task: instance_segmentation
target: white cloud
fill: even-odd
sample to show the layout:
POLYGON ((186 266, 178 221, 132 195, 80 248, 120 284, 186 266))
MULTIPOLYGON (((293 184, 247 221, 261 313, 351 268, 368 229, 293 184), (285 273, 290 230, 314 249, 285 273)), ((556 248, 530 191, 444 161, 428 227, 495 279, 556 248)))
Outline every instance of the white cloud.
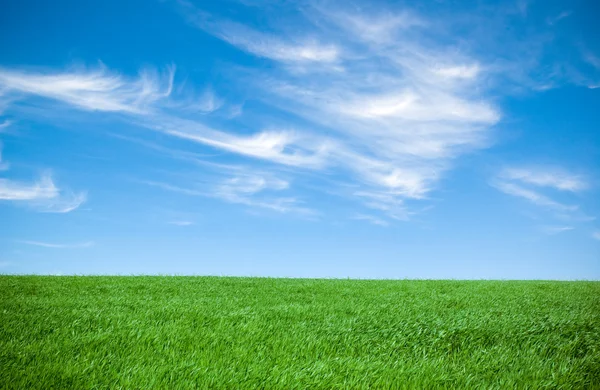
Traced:
POLYGON ((1 123, 0 124, 0 134, 4 132, 4 130, 13 124, 13 122, 9 120, 5 120, 1 123))
POLYGON ((554 235, 568 231, 572 230, 575 228, 571 226, 564 226, 544 225, 546 226, 541 226, 540 229, 544 234, 550 235, 554 235))
POLYGON ((560 211, 574 211, 578 209, 578 207, 573 205, 566 205, 556 201, 534 190, 525 188, 520 185, 503 181, 496 180, 491 183, 493 187, 509 195, 523 198, 537 205, 551 208, 560 211))
POLYGON ((338 59, 339 50, 334 44, 324 44, 315 39, 308 37, 289 40, 273 34, 257 31, 246 26, 229 20, 216 20, 211 16, 197 10, 190 4, 184 4, 188 9, 187 16, 195 26, 215 36, 244 51, 257 56, 287 63, 333 63, 338 59))
POLYGON ((212 147, 247 156, 292 166, 315 167, 322 166, 325 162, 325 157, 330 147, 325 139, 283 130, 264 131, 247 136, 241 136, 212 129, 192 121, 186 121, 176 118, 163 118, 167 122, 173 122, 169 125, 162 125, 150 122, 147 125, 172 136, 207 145, 212 147))
POLYGON ((110 73, 104 66, 94 70, 81 69, 64 72, 40 72, 5 69, 0 67, 0 85, 6 93, 35 95, 64 102, 85 110, 129 113, 134 114, 141 114, 147 112, 153 104, 160 100, 168 98, 172 91, 174 72, 174 67, 168 68, 166 74, 162 75, 155 71, 149 69, 141 70, 137 79, 126 79, 119 75, 110 73))
POLYGON ((89 241, 80 243, 68 244, 61 244, 42 242, 38 241, 22 240, 18 240, 17 242, 28 245, 37 246, 46 248, 61 249, 69 249, 84 248, 88 248, 93 246, 96 244, 92 241, 89 241))
POLYGON ((75 210, 86 201, 87 197, 85 193, 75 193, 68 191, 59 189, 55 184, 52 178, 49 174, 45 174, 38 180, 32 183, 0 178, 0 200, 18 202, 22 202, 41 212, 58 213, 66 213, 75 210))
POLYGON ((256 77, 262 81, 257 87, 267 91, 264 101, 294 113, 303 119, 335 132, 348 143, 336 143, 327 157, 328 166, 337 166, 353 174, 369 193, 379 192, 386 197, 397 197, 396 204, 405 198, 423 199, 450 166, 453 159, 467 152, 489 145, 490 128, 500 120, 501 114, 491 101, 485 98, 482 87, 472 88, 472 83, 487 76, 479 60, 463 52, 452 51, 424 37, 426 21, 406 13, 395 17, 383 14, 378 17, 367 12, 353 15, 341 14, 335 10, 325 10, 326 19, 318 22, 327 23, 328 18, 341 27, 343 38, 339 61, 345 71, 327 75, 311 74, 295 77, 292 73, 264 83, 264 77, 256 77))
POLYGON ((301 201, 292 196, 281 196, 276 194, 289 188, 289 182, 265 173, 258 173, 246 172, 223 180, 213 188, 212 192, 215 197, 231 203, 237 203, 253 207, 261 208, 283 213, 293 213, 308 216, 314 216, 316 213, 312 210, 303 206, 301 201))
POLYGON ((257 56, 268 58, 287 63, 308 63, 312 62, 333 63, 338 59, 339 53, 339 49, 333 45, 324 45, 314 40, 307 39, 292 43, 288 43, 277 38, 243 27, 239 26, 236 28, 231 28, 226 32, 222 32, 215 34, 229 43, 241 49, 257 56))
POLYGON ((595 219, 588 216, 581 210, 579 205, 565 203, 564 199, 588 188, 590 184, 581 176, 570 173, 559 167, 530 166, 525 168, 521 167, 506 168, 500 171, 498 175, 490 181, 490 185, 506 194, 527 200, 531 203, 544 208, 550 211, 549 216, 557 223, 539 226, 539 230, 545 234, 552 235, 575 229, 571 224, 589 222, 595 219))
POLYGON ((205 88, 200 94, 195 93, 193 87, 186 88, 188 83, 185 82, 176 88, 177 94, 178 95, 176 99, 172 96, 170 98, 163 106, 173 109, 178 109, 186 113, 190 113, 211 114, 221 109, 225 104, 225 100, 217 95, 212 87, 205 88))
POLYGON ((356 192, 377 193, 389 200, 385 206, 369 200, 367 205, 375 205, 384 212, 393 208, 395 219, 402 213, 397 212, 403 198, 423 199, 433 188, 443 173, 451 167, 451 160, 469 151, 489 145, 490 128, 500 120, 501 114, 485 96, 469 86, 486 72, 478 60, 463 53, 456 54, 422 38, 420 29, 426 22, 407 13, 394 17, 385 14, 378 18, 367 14, 348 15, 329 10, 321 13, 327 16, 321 23, 333 20, 335 24, 326 28, 341 27, 344 37, 338 60, 344 71, 330 74, 309 73, 298 76, 291 72, 278 77, 257 75, 256 89, 266 91, 264 102, 294 113, 304 120, 326 128, 335 139, 321 156, 325 162, 322 166, 340 168, 357 178, 363 189, 356 192), (402 34, 409 29, 412 33, 409 41, 402 34))
POLYGON ((583 57, 584 61, 591 65, 595 68, 600 69, 600 58, 595 55, 589 51, 585 50, 583 54, 583 57))
POLYGON ((354 96, 350 95, 330 103, 330 108, 350 117, 369 119, 394 118, 399 120, 435 123, 440 121, 484 123, 493 124, 499 120, 499 115, 489 104, 468 100, 439 91, 432 90, 421 92, 414 90, 406 90, 390 94, 378 94, 371 96, 364 94, 354 96))
POLYGON ((76 193, 63 190, 60 195, 54 198, 41 201, 35 201, 31 202, 31 206, 35 208, 37 211, 51 213, 68 213, 77 209, 87 201, 87 193, 83 192, 76 193))
POLYGON ((600 240, 600 231, 596 231, 592 233, 592 238, 597 239, 595 240, 600 240))
POLYGON ((365 15, 341 13, 337 11, 321 9, 327 16, 331 18, 341 27, 358 37, 363 41, 379 45, 388 45, 394 43, 398 32, 415 27, 425 27, 427 23, 421 18, 408 12, 403 12, 396 14, 365 15))
POLYGON ((403 199, 392 193, 388 193, 377 191, 356 191, 353 195, 363 200, 365 206, 371 209, 381 211, 389 217, 396 220, 406 221, 412 213, 408 211, 403 199))
POLYGON ((558 15, 557 15, 553 17, 549 17, 546 21, 548 25, 553 25, 565 18, 569 17, 572 13, 572 11, 568 10, 560 12, 558 15))
POLYGON ((207 89, 200 97, 200 98, 196 105, 192 105, 191 109, 192 108, 196 108, 200 111, 204 113, 211 113, 221 108, 224 103, 224 101, 215 95, 214 91, 211 89, 207 89))
POLYGON ((475 64, 473 65, 463 65, 443 67, 438 67, 433 69, 433 72, 443 77, 448 78, 467 79, 471 79, 476 78, 480 71, 479 65, 475 64))
MULTIPOLYGON (((335 170, 351 175, 360 187, 355 196, 368 207, 377 209, 396 219, 407 219, 404 199, 424 199, 451 164, 451 160, 469 151, 486 146, 490 127, 499 121, 500 113, 484 96, 467 87, 484 72, 478 60, 463 53, 455 54, 415 34, 409 43, 398 39, 398 34, 426 25, 422 19, 408 13, 376 16, 357 14, 331 16, 326 31, 336 30, 345 37, 340 41, 319 30, 306 35, 314 38, 267 35, 232 22, 201 18, 200 27, 245 51, 272 59, 282 65, 281 72, 273 72, 276 78, 271 80, 260 74, 255 77, 257 95, 267 104, 292 112, 314 128, 326 128, 326 136, 300 129, 271 127, 244 134, 210 127, 200 121, 187 119, 182 112, 195 106, 189 99, 178 101, 171 93, 173 86, 173 68, 166 76, 146 70, 139 78, 127 78, 104 70, 49 73, 0 70, 0 86, 26 94, 32 94, 58 100, 83 109, 119 112, 127 115, 134 123, 172 136, 233 153, 278 164, 314 170, 335 170), (340 64, 344 69, 325 75, 318 72, 297 73, 289 67, 290 63, 310 63, 328 70, 333 62, 340 64)), ((212 112, 223 104, 209 91, 196 106, 199 111, 212 112)), ((291 197, 270 203, 273 209, 288 209, 297 199, 291 197)))
POLYGON ((312 150, 316 137, 285 130, 263 131, 247 136, 242 136, 221 131, 210 128, 201 123, 165 113, 170 109, 177 108, 187 111, 196 109, 215 110, 220 102, 205 100, 200 103, 205 105, 201 107, 185 98, 185 102, 170 101, 165 103, 162 110, 154 104, 160 100, 168 98, 171 93, 174 74, 174 68, 170 68, 167 76, 160 77, 158 73, 148 70, 142 71, 139 79, 128 79, 118 75, 111 74, 103 68, 99 71, 54 73, 50 74, 17 71, 0 69, 0 86, 23 93, 41 96, 57 100, 86 110, 119 112, 129 114, 134 123, 181 138, 232 152, 294 166, 317 166, 323 164, 323 154, 328 145, 318 145, 312 150))
POLYGON ((166 183, 162 182, 146 180, 139 181, 140 184, 144 184, 150 186, 156 187, 168 191, 182 194, 192 196, 209 196, 208 192, 192 188, 186 188, 166 183))
POLYGON ((372 224, 385 227, 389 226, 389 222, 386 221, 378 217, 372 216, 373 215, 359 214, 355 215, 352 219, 366 221, 372 224))
POLYGON ((201 183, 194 183, 193 179, 187 180, 188 186, 174 185, 162 182, 150 181, 140 181, 140 183, 160 188, 169 191, 191 196, 199 196, 216 198, 231 203, 241 204, 254 208, 269 210, 281 213, 290 213, 312 218, 317 215, 315 211, 303 205, 302 201, 293 196, 282 196, 278 194, 289 188, 289 182, 276 177, 271 174, 263 172, 251 172, 243 170, 238 172, 233 176, 227 176, 211 180, 211 182, 217 181, 212 186, 201 183))
MULTIPOLYGON (((31 94, 57 100, 84 110, 118 112, 130 122, 177 138, 257 160, 246 164, 277 163, 297 172, 313 171, 346 175, 353 186, 352 196, 364 205, 393 219, 406 220, 411 215, 406 200, 426 200, 456 159, 467 153, 489 146, 493 142, 492 129, 503 117, 488 90, 491 78, 498 78, 499 67, 462 42, 450 39, 442 25, 405 10, 386 11, 358 10, 352 13, 313 4, 303 10, 310 20, 299 28, 274 28, 269 32, 261 32, 232 21, 219 19, 197 10, 185 2, 186 15, 200 28, 245 52, 272 60, 267 71, 244 69, 237 81, 233 75, 231 81, 245 84, 249 93, 238 100, 258 99, 266 106, 293 114, 284 127, 264 110, 251 113, 259 126, 222 123, 219 127, 207 124, 205 115, 196 120, 189 119, 190 110, 208 114, 228 107, 211 88, 197 98, 181 98, 173 87, 174 67, 163 74, 145 69, 139 77, 125 77, 102 68, 95 70, 84 69, 55 73, 0 69, 0 87, 19 95, 31 94)), ((211 191, 225 201, 283 211, 304 208, 296 196, 264 196, 268 192, 292 191, 273 187, 271 180, 243 174, 224 179, 212 188, 152 182, 148 184, 190 195, 209 196, 211 191)), ((503 192, 555 210, 570 212, 577 207, 563 204, 540 192, 539 186, 577 193, 587 186, 582 177, 529 170, 510 170, 499 176, 494 185, 503 192)))
POLYGON ((176 220, 174 221, 169 221, 168 223, 172 225, 179 226, 189 226, 194 225, 194 222, 185 220, 176 220))
POLYGON ((45 175, 40 178, 40 180, 32 184, 0 178, 0 200, 7 200, 18 201, 25 200, 30 200, 51 199, 59 196, 59 192, 50 175, 45 175))
POLYGON ((563 191, 578 192, 588 188, 588 184, 582 176, 572 174, 557 168, 534 167, 532 168, 509 168, 500 173, 500 177, 504 179, 518 181, 540 187, 548 187, 563 191))

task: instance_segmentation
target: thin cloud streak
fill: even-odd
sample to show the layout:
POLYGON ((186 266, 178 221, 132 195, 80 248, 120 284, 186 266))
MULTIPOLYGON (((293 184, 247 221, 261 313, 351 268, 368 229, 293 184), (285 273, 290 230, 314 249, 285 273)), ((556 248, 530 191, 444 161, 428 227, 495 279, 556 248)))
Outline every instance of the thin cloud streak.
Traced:
POLYGON ((162 75, 153 70, 147 69, 141 70, 137 79, 128 80, 119 75, 110 73, 104 66, 94 70, 80 69, 60 73, 25 71, 0 68, 0 84, 4 89, 6 94, 30 94, 60 101, 70 104, 84 110, 141 114, 147 113, 155 103, 169 97, 172 91, 175 67, 168 67, 166 73, 162 75))
POLYGON ((525 188, 517 184, 501 181, 494 181, 490 184, 497 189, 507 194, 525 199, 536 205, 547 207, 560 211, 574 211, 578 209, 578 207, 573 205, 566 205, 556 201, 534 190, 525 188))
POLYGON ((370 215, 363 214, 359 214, 355 216, 351 219, 357 220, 369 222, 369 223, 380 226, 385 227, 389 226, 389 222, 386 221, 380 218, 370 215))
POLYGON ((52 179, 49 175, 44 175, 37 181, 33 183, 28 183, 1 178, 0 179, 0 200, 6 200, 15 201, 49 199, 55 198, 59 196, 59 191, 52 179))
POLYGON ((194 222, 190 221, 186 221, 180 220, 182 221, 169 221, 168 224, 178 226, 189 226, 194 225, 194 222))
POLYGON ((541 226, 540 229, 544 234, 550 235, 554 235, 569 231, 574 230, 574 226, 557 226, 548 225, 544 226, 541 226))
POLYGON ((40 179, 32 183, 0 178, 0 200, 15 202, 21 202, 26 204, 40 212, 57 213, 67 213, 76 209, 88 200, 85 192, 74 193, 67 190, 60 190, 55 184, 52 178, 49 174, 44 174, 40 179))
POLYGON ((562 198, 582 192, 590 187, 589 182, 582 176, 571 173, 564 169, 556 166, 551 167, 537 166, 524 167, 511 167, 502 169, 488 184, 505 194, 524 199, 537 206, 550 211, 549 216, 558 224, 537 226, 541 232, 548 235, 553 235, 565 232, 575 228, 572 224, 592 221, 596 218, 587 216, 581 209, 579 205, 563 203, 562 198), (561 202, 555 199, 560 196, 561 202))
POLYGON ((500 175, 501 178, 508 180, 514 180, 540 187, 548 187, 563 191, 578 192, 587 189, 590 185, 579 175, 571 174, 563 170, 555 168, 550 168, 537 167, 533 168, 509 168, 504 170, 500 175))
POLYGON ((186 14, 189 20, 197 27, 250 54, 289 64, 298 63, 333 63, 337 61, 339 54, 339 48, 332 44, 327 45, 309 37, 297 38, 293 41, 288 40, 272 35, 257 31, 246 26, 229 20, 217 20, 207 13, 199 11, 190 3, 180 2, 187 10, 186 14))
POLYGON ((13 122, 9 120, 5 120, 1 123, 0 124, 0 134, 4 132, 4 130, 13 124, 13 122))
POLYGON ((88 248, 93 246, 96 244, 92 241, 89 241, 80 243, 70 244, 61 244, 42 242, 38 241, 22 240, 15 241, 22 244, 47 248, 58 249, 67 249, 88 248))
MULTIPOLYGON (((230 203, 240 204, 254 208, 269 210, 284 214, 289 213, 311 218, 317 217, 318 213, 310 208, 303 206, 303 202, 296 197, 290 196, 277 196, 280 192, 289 189, 289 182, 265 173, 238 172, 236 175, 222 178, 214 184, 197 184, 186 187, 162 182, 145 180, 138 183, 156 187, 168 191, 190 196, 198 196, 214 198, 230 203)), ((194 181, 188 179, 188 183, 194 181)))

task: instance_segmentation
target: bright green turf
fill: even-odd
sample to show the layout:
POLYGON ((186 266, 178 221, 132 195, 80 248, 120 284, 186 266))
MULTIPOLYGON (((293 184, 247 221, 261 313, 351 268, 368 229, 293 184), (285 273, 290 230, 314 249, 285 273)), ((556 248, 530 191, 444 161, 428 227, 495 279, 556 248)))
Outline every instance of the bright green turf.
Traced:
POLYGON ((188 277, 34 277, 0 276, 0 387, 24 389, 153 388, 409 388, 420 389, 443 388, 565 388, 600 389, 600 282, 404 281, 316 280, 296 279, 188 277))

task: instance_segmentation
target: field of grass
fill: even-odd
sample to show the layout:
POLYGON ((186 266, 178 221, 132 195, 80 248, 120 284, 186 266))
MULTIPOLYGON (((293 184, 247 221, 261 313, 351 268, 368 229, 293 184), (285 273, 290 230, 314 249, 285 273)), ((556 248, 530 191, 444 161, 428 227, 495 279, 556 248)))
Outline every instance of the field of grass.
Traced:
POLYGON ((0 276, 0 388, 31 389, 267 388, 401 388, 422 389, 445 388, 563 388, 600 389, 600 282, 407 281, 319 280, 295 279, 195 277, 94 277, 0 276))

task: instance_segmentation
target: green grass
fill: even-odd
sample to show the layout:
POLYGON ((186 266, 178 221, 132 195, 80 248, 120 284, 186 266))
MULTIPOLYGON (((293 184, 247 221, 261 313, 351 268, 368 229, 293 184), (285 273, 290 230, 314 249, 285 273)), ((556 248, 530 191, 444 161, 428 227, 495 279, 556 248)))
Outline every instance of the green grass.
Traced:
POLYGON ((585 389, 600 388, 600 282, 422 281, 383 281, 194 277, 70 277, 0 276, 0 387, 21 389, 164 388, 398 388, 427 389, 438 388, 535 389, 542 388, 585 389))

